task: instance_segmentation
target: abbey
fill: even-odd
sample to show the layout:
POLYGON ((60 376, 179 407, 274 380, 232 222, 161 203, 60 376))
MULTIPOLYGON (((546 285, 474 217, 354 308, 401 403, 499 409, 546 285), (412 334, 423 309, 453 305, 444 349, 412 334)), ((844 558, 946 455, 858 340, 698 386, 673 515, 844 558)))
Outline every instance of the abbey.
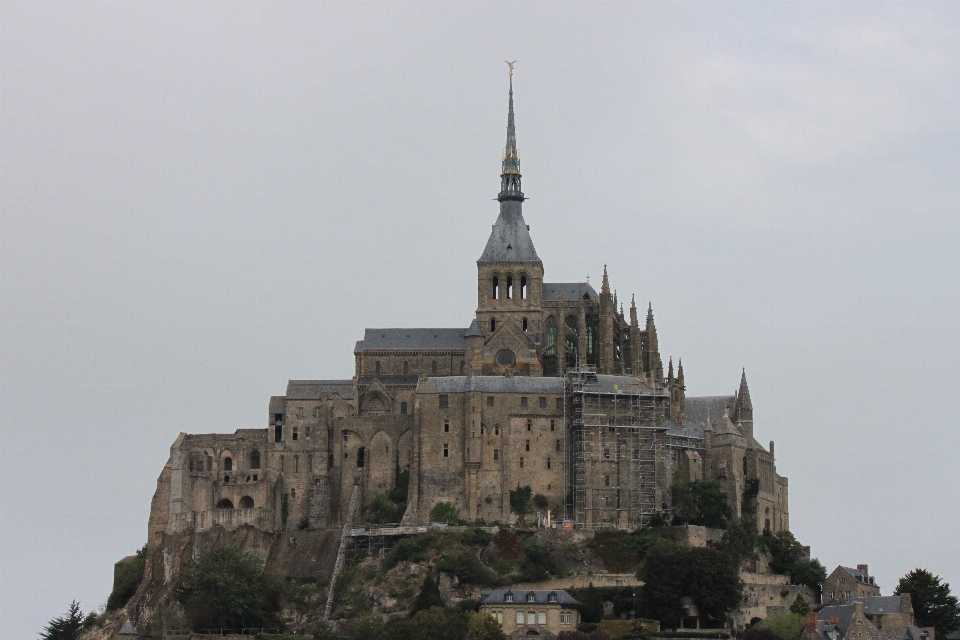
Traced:
POLYGON ((510 490, 525 486, 547 498, 553 517, 580 527, 638 527, 658 514, 671 517, 671 487, 676 481, 716 480, 723 488, 736 515, 743 509, 745 493, 756 493, 758 527, 777 531, 789 528, 787 480, 776 473, 773 441, 766 449, 755 440, 752 404, 744 373, 737 392, 729 396, 686 397, 683 364, 663 370, 652 309, 648 305, 642 325, 632 297, 628 313, 611 288, 605 267, 599 293, 587 282, 549 283, 522 212, 524 199, 516 139, 511 71, 506 144, 502 160, 499 214, 477 264, 477 307, 472 321, 459 328, 367 329, 354 349, 355 373, 350 380, 290 380, 284 396, 270 397, 265 427, 226 434, 180 434, 159 478, 149 522, 150 545, 182 530, 251 525, 266 530, 340 525, 410 472, 405 524, 426 524, 436 503, 452 503, 463 520, 510 523, 517 519, 510 509, 510 490))

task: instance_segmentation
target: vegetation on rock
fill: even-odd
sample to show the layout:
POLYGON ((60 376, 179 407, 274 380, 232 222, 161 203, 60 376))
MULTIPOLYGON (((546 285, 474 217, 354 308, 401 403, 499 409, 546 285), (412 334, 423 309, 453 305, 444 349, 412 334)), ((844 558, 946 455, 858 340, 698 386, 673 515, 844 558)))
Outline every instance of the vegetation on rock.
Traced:
POLYGON ((121 561, 115 564, 113 589, 108 598, 106 605, 106 611, 111 612, 123 607, 134 595, 142 580, 145 568, 147 546, 145 545, 137 551, 134 559, 126 562, 121 561))

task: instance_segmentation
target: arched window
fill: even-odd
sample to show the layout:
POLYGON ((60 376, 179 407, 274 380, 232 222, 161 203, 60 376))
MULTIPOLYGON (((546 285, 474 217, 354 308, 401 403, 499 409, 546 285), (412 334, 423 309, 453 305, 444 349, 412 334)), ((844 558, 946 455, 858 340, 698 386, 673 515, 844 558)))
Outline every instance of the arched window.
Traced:
POLYGON ((404 360, 403 365, 403 374, 405 375, 409 374, 409 362, 404 360))
POLYGON ((232 471, 233 463, 232 458, 227 456, 224 460, 224 470, 227 471, 232 471))
POLYGON ((513 295, 513 277, 508 275, 506 281, 506 299, 512 299, 513 295))
POLYGON ((431 370, 433 376, 437 375, 438 369, 437 361, 433 360, 431 363, 431 370))
POLYGON ((239 508, 244 509, 250 509, 254 508, 254 501, 252 497, 248 496, 243 496, 239 502, 239 508))
POLYGON ((525 333, 528 329, 528 320, 526 317, 522 318, 522 329, 525 333))
POLYGON ((400 413, 405 416, 408 412, 408 406, 407 402, 401 402, 400 407, 400 413))
POLYGON ((230 499, 224 498, 219 501, 216 506, 217 509, 232 509, 235 507, 230 499))
POLYGON ((557 333, 556 324, 554 318, 550 317, 547 322, 546 337, 546 343, 547 349, 545 352, 546 355, 556 355, 555 345, 557 333))
POLYGON ((527 276, 521 276, 520 281, 520 299, 527 299, 527 276))
POLYGON ((379 376, 381 373, 381 363, 378 359, 375 363, 375 375, 379 376))
POLYGON ((260 469, 261 462, 260 459, 260 455, 258 451, 253 451, 250 456, 250 469, 260 469))
POLYGON ((491 299, 498 299, 499 295, 499 279, 497 276, 493 276, 492 280, 492 284, 491 299))
POLYGON ((491 317, 490 322, 490 329, 491 333, 495 331, 496 329, 496 319, 491 317))

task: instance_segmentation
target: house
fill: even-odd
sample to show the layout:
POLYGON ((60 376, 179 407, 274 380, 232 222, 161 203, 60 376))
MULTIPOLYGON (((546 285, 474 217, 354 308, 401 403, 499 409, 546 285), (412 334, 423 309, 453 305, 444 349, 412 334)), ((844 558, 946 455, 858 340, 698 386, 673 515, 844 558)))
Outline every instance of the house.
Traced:
POLYGON ((823 584, 822 599, 824 605, 844 605, 852 598, 866 598, 880 596, 880 587, 875 582, 874 577, 868 574, 868 564, 858 564, 856 569, 839 565, 827 578, 823 584))
POLYGON ((545 636, 555 636, 562 632, 575 632, 580 621, 579 602, 563 590, 507 590, 482 591, 481 598, 480 612, 490 616, 500 623, 503 631, 508 637, 545 636))
POLYGON ((898 596, 852 598, 848 604, 842 605, 825 606, 819 612, 808 613, 804 633, 804 640, 934 640, 933 631, 915 626, 912 604, 909 593, 898 596))

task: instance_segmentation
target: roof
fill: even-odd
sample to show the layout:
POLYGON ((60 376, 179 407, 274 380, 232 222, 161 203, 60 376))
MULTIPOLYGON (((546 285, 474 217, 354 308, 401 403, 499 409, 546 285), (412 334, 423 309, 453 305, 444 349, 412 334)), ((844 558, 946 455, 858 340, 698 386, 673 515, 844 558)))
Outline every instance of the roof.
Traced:
POLYGON ((542 301, 556 301, 561 292, 564 301, 576 301, 583 298, 584 294, 588 294, 590 300, 598 300, 599 296, 592 286, 586 282, 579 282, 575 283, 543 283, 542 288, 542 301))
POLYGON ((334 393, 344 397, 353 397, 353 380, 288 380, 286 395, 287 400, 318 400, 327 399, 334 393))
POLYGON ((859 569, 842 566, 838 567, 843 570, 857 581, 872 586, 879 586, 875 583, 870 581, 870 576, 859 569))
POLYGON ((642 395, 650 395, 655 393, 654 389, 632 376, 624 376, 597 374, 595 378, 591 377, 586 380, 582 385, 582 389, 587 392, 614 393, 612 392, 630 393, 642 395))
POLYGON ((527 226, 522 215, 522 203, 518 201, 508 200, 500 203, 500 213, 493 227, 483 252, 478 262, 540 262, 527 226))
POLYGON ((463 337, 485 337, 481 330, 478 322, 476 318, 474 318, 463 337))
POLYGON ((874 596, 872 597, 854 597, 849 599, 848 604, 855 601, 863 603, 865 614, 872 615, 897 613, 901 612, 901 596, 874 596))
POLYGON ((465 350, 463 336, 469 332, 469 328, 386 328, 382 329, 368 328, 365 332, 363 340, 356 343, 354 354, 364 350, 465 350))
POLYGON ((685 401, 685 414, 687 423, 706 424, 708 417, 711 425, 717 424, 724 414, 726 408, 732 413, 737 399, 733 394, 728 396, 687 397, 685 401))
POLYGON ((564 379, 555 377, 503 376, 449 376, 445 377, 429 377, 421 381, 418 387, 418 393, 450 393, 473 392, 503 393, 558 394, 564 393, 565 383, 564 379))
POLYGON ((125 622, 122 627, 118 633, 118 635, 138 635, 137 631, 128 618, 125 622))
POLYGON ((521 604, 526 603, 528 594, 534 594, 534 603, 541 604, 548 604, 550 601, 549 595, 556 594, 556 603, 570 605, 579 605, 580 603, 564 590, 530 590, 520 589, 516 590, 506 589, 501 589, 488 592, 486 591, 481 591, 481 604, 502 604, 507 602, 506 598, 506 594, 511 594, 513 598, 512 602, 521 604))
POLYGON ((703 439, 703 426, 696 423, 689 423, 682 425, 672 420, 666 420, 659 426, 667 428, 667 435, 681 437, 703 439))
POLYGON ((357 383, 359 386, 370 385, 376 380, 385 386, 415 386, 419 380, 419 376, 415 374, 410 374, 406 375, 392 375, 370 376, 362 376, 358 378, 357 383))

